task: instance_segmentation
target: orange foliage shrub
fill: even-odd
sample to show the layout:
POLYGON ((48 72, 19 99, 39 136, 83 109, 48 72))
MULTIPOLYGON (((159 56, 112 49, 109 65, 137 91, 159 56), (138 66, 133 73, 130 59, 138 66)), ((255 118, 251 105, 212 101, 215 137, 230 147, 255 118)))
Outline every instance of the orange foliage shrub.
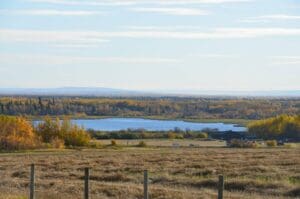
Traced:
POLYGON ((31 124, 25 119, 21 117, 1 116, 0 117, 0 150, 15 150, 28 149, 32 149, 36 147, 39 143, 37 138, 34 132, 31 124))

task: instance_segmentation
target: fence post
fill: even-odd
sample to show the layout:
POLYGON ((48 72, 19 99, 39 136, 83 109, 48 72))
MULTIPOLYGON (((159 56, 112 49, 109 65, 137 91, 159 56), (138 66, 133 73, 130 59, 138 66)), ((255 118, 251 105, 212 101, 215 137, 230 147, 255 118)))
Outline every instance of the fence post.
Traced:
POLYGON ((85 168, 84 174, 85 172, 84 181, 84 199, 89 199, 89 174, 90 176, 89 168, 85 168))
POLYGON ((222 175, 219 176, 218 191, 218 199, 223 199, 223 195, 224 185, 224 176, 222 175))
POLYGON ((149 198, 148 195, 148 172, 146 169, 144 172, 144 199, 148 199, 149 198))
POLYGON ((28 198, 33 199, 35 198, 35 165, 33 164, 31 164, 30 180, 30 197, 28 198))

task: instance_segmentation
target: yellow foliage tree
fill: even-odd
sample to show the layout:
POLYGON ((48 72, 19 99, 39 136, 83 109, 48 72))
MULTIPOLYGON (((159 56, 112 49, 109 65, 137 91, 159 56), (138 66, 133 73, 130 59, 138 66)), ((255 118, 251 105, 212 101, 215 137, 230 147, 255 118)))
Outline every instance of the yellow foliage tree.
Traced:
POLYGON ((0 116, 0 149, 3 150, 13 150, 30 149, 35 148, 38 144, 39 143, 37 137, 34 132, 32 126, 26 119, 22 117, 0 116))
POLYGON ((256 135, 257 137, 266 139, 287 138, 300 139, 300 115, 296 116, 281 115, 276 117, 271 118, 250 123, 248 126, 248 130, 250 134, 256 135))
POLYGON ((75 124, 72 124, 70 120, 66 118, 64 118, 61 122, 57 117, 55 121, 48 117, 45 117, 43 121, 36 126, 36 133, 41 137, 42 141, 46 143, 50 143, 54 140, 62 140, 65 144, 67 146, 83 146, 88 145, 90 141, 90 137, 88 133, 81 127, 75 124))

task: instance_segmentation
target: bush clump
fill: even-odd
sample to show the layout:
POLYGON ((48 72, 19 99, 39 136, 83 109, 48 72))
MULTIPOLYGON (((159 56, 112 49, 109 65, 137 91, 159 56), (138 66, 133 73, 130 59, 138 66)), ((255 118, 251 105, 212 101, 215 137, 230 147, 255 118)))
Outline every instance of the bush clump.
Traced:
POLYGON ((253 141, 248 141, 236 139, 232 139, 228 144, 229 147, 236 148, 255 148, 257 147, 257 143, 253 141))
POLYGON ((88 133, 81 127, 75 124, 72 124, 70 120, 66 119, 60 121, 58 118, 55 120, 50 119, 52 118, 46 117, 43 122, 39 123, 36 128, 35 130, 37 134, 41 139, 43 142, 48 143, 54 143, 60 140, 64 142, 65 146, 86 146, 88 145, 90 141, 90 137, 88 133))
POLYGON ((52 148, 61 149, 65 148, 65 144, 64 140, 57 138, 55 138, 51 140, 50 143, 50 147, 52 148))
POLYGON ((61 149, 67 146, 87 146, 90 141, 90 136, 83 128, 71 123, 67 118, 62 121, 58 120, 60 119, 52 120, 51 118, 47 117, 35 127, 23 117, 4 116, 0 116, 0 150, 19 150, 32 149, 44 147, 58 148, 61 149))
POLYGON ((0 150, 18 150, 33 149, 37 147, 40 143, 35 133, 34 133, 32 125, 24 118, 22 117, 0 116, 0 150))
POLYGON ((147 145, 145 141, 140 141, 137 145, 137 147, 147 147, 147 145))
POLYGON ((117 141, 115 140, 111 140, 111 146, 117 146, 117 141))
POLYGON ((207 139, 208 138, 208 134, 206 133, 198 133, 197 136, 197 138, 203 139, 207 139))
POLYGON ((267 140, 266 143, 267 146, 270 147, 276 147, 277 145, 277 141, 275 140, 267 140))

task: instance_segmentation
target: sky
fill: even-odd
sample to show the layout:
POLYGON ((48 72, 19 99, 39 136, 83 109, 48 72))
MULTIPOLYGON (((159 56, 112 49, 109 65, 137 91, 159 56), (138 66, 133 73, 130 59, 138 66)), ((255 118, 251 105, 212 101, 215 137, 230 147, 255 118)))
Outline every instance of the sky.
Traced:
POLYGON ((203 90, 236 91, 269 90, 300 90, 300 0, 294 0, 0 0, 0 88, 42 88, 65 87, 102 87, 138 90, 203 90))

